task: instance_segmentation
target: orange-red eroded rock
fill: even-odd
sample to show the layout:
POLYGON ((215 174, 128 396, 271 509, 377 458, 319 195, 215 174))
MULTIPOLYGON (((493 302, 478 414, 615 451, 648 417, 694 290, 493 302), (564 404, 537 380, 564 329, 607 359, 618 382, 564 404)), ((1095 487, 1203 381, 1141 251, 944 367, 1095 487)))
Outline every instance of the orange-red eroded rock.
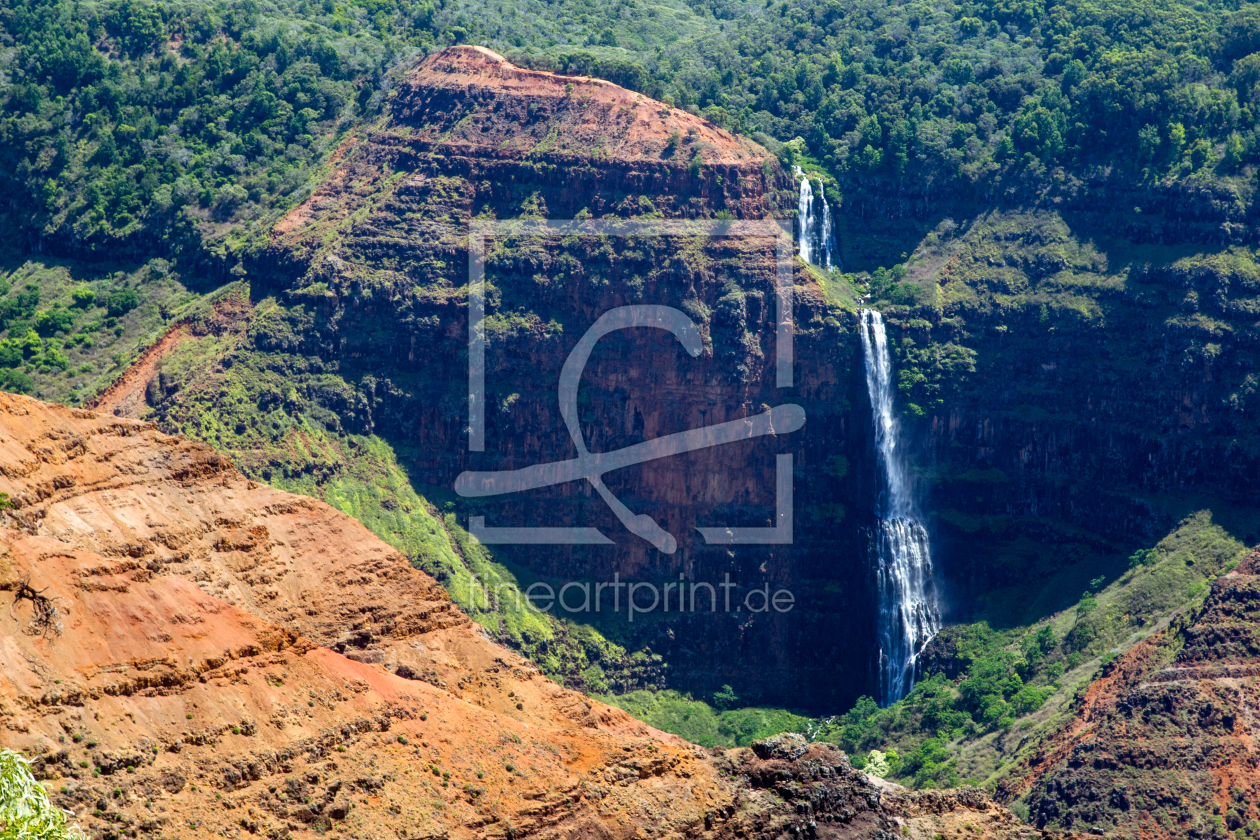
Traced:
POLYGON ((853 771, 843 753, 828 745, 776 748, 779 752, 707 752, 547 680, 532 664, 492 641, 457 608, 436 583, 355 521, 322 503, 250 482, 208 446, 161 434, 151 424, 0 394, 0 489, 17 503, 0 532, 0 590, 12 597, 12 610, 0 614, 0 744, 30 753, 58 802, 101 837, 299 836, 335 828, 357 837, 777 837, 811 830, 819 837, 948 836, 973 823, 993 838, 1025 835, 1010 813, 975 791, 924 798, 853 771))

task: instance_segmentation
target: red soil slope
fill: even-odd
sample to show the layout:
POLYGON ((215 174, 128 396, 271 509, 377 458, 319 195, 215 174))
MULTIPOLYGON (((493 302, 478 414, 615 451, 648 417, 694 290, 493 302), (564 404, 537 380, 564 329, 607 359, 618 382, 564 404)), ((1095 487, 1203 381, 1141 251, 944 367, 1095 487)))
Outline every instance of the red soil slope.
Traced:
POLYGON ((548 681, 531 664, 486 638, 448 599, 442 588, 357 523, 324 504, 251 483, 208 447, 162 434, 147 424, 0 393, 0 489, 17 502, 0 533, 0 589, 12 595, 12 612, 0 613, 0 744, 29 752, 60 803, 102 837, 298 836, 335 829, 353 837, 776 837, 811 830, 819 837, 934 836, 1026 837, 1007 811, 978 793, 913 795, 852 770, 842 753, 825 744, 788 753, 708 753, 548 681))

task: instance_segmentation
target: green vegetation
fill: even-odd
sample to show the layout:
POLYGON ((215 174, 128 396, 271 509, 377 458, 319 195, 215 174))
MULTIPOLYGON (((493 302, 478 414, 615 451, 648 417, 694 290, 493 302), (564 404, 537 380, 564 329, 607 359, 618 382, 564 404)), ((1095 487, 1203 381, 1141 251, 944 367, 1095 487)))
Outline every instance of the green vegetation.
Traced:
MULTIPOLYGON (((897 372, 901 408, 917 429, 927 431, 923 415, 939 418, 946 412, 976 415, 1043 440, 1076 433, 1087 421, 1102 435, 1127 442, 1135 452, 1158 438, 1189 433, 1208 453, 1208 482, 1227 475, 1232 460, 1260 450, 1260 431, 1245 408, 1254 398, 1252 309, 1260 278, 1253 250, 1237 246, 1137 244, 1126 239, 1083 235, 1108 219, 1050 210, 994 210, 963 221, 941 220, 896 268, 849 276, 884 313, 897 372), (1211 408, 1192 429, 1169 416, 1175 393, 1204 386, 1204 369, 1212 370, 1204 400, 1211 408), (1119 398, 1112 408, 1097 402, 1104 388, 1119 398), (993 382, 1002 382, 1000 398, 994 399, 993 382)), ((1015 628, 1078 604, 1083 589, 1102 573, 1111 581, 1123 573, 1134 545, 1063 511, 1070 496, 1078 512, 1083 499, 1143 521, 1174 522, 1197 509, 1210 506, 1238 540, 1260 541, 1260 521, 1221 502, 1231 491, 1201 489, 1184 495, 1141 492, 1143 465, 1136 459, 1113 465, 1066 445, 1045 453, 1035 478, 1057 502, 1035 514, 1015 513, 1001 502, 1030 474, 1013 461, 982 454, 959 441, 923 462, 922 482, 931 489, 938 539, 955 547, 958 577, 978 581, 974 615, 999 628, 1015 628)))
MULTIPOLYGON (((706 747, 725 747, 746 746, 759 739, 783 732, 804 730, 810 723, 810 719, 782 709, 752 707, 721 709, 722 691, 714 698, 719 708, 672 690, 654 692, 641 690, 618 696, 595 696, 601 701, 623 709, 636 718, 652 726, 706 747)), ((731 699, 728 685, 724 691, 731 699)))
POLYGON ((4 748, 0 753, 0 840, 86 840, 84 832, 68 820, 71 815, 52 805, 44 786, 35 780, 28 760, 20 753, 4 748))
POLYGON ((196 266, 225 274, 251 236, 267 229, 261 222, 286 208, 310 181, 324 156, 359 115, 376 107, 384 96, 375 83, 391 61, 431 42, 432 4, 389 3, 261 6, 251 0, 231 3, 154 3, 143 0, 97 3, 39 0, 33 3, 0 2, 0 22, 9 51, 0 88, 0 159, 6 176, 0 183, 12 230, 82 255, 178 257, 185 271, 196 266))
POLYGON ((0 268, 0 383, 6 389, 72 405, 88 400, 115 378, 195 296, 165 259, 154 259, 136 270, 128 271, 70 261, 28 261, 9 269, 0 268))
MULTIPOLYGON (((853 237, 841 237, 847 265, 868 271, 893 262, 924 233, 902 216, 884 218, 879 206, 884 189, 921 190, 925 203, 990 202, 997 193, 1020 202, 1076 184, 1063 173, 1096 173, 1100 190, 1120 186, 1153 196, 1171 195, 1181 185, 1210 185, 1233 193, 1244 206, 1254 199, 1253 165, 1260 157, 1255 108, 1260 77, 1260 12, 1251 4, 1134 0, 1101 4, 1075 1, 1059 5, 999 0, 908 4, 699 0, 690 3, 704 24, 676 16, 677 34, 664 45, 650 23, 665 17, 663 5, 614 1, 604 6, 618 50, 602 46, 609 40, 580 36, 574 26, 588 21, 584 10, 570 7, 554 17, 551 46, 512 55, 547 68, 595 67, 623 56, 644 63, 650 91, 734 130, 746 131, 780 153, 785 163, 796 163, 803 149, 835 180, 833 201, 844 201, 841 225, 854 224, 853 237), (903 232, 882 234, 885 222, 896 222, 903 232)), ((521 45, 484 3, 482 19, 470 30, 495 46, 521 45)))
MULTIPOLYGON (((221 274, 239 265, 273 218, 301 197, 338 139, 390 98, 390 66, 448 43, 482 43, 535 67, 607 77, 765 141, 790 163, 812 159, 827 173, 833 199, 860 209, 870 185, 929 184, 940 201, 987 200, 996 190, 1023 200, 1062 186, 1061 167, 1155 190, 1183 183, 1214 183, 1248 205, 1255 190, 1251 167, 1260 154, 1254 109, 1260 83, 1260 14, 1254 5, 1150 0, 1059 5, 1001 0, 903 4, 729 0, 571 0, 509 4, 491 0, 350 0, 343 2, 220 0, 212 4, 143 0, 6 2, 0 4, 0 28, 13 46, 0 81, 0 186, 15 231, 78 254, 161 254, 221 274)), ((854 268, 878 268, 879 234, 851 244, 854 268)))
POLYGON ((947 627, 933 643, 926 666, 932 674, 919 682, 907 697, 883 710, 868 696, 844 714, 826 722, 819 736, 840 746, 864 764, 871 749, 885 753, 886 777, 917 787, 947 787, 965 783, 991 786, 1067 718, 1078 691, 1094 677, 1097 667, 1165 625, 1173 615, 1201 602, 1212 579, 1234 566, 1247 550, 1211 519, 1211 514, 1203 510, 1188 517, 1153 548, 1135 551, 1131 568, 1108 586, 1101 577, 1090 581, 1077 606, 1029 626, 998 632, 985 622, 947 627))
MULTIPOLYGON (((258 480, 325 500, 358 519, 438 579, 487 631, 535 658, 547 673, 699 743, 729 746, 806 723, 782 709, 740 709, 734 691, 719 691, 707 702, 630 688, 662 685, 660 658, 609 631, 540 615, 513 596, 536 579, 474 543, 456 523, 445 491, 415 484, 404 465, 415 459, 376 430, 408 388, 449 408, 464 397, 442 370, 395 377, 345 366, 316 342, 335 293, 322 281, 278 299, 250 299, 247 281, 271 223, 310 191, 338 144, 380 114, 407 62, 447 43, 484 43, 534 67, 602 76, 749 135, 822 181, 838 215, 846 274, 812 272, 835 308, 829 327, 867 296, 888 318, 903 411, 911 421, 979 403, 999 380, 1009 398, 992 412, 994 421, 1069 425, 1084 416, 1098 381, 1140 392, 1126 418, 1102 417, 1114 439, 1203 430, 1166 426, 1167 394, 1142 382, 1210 382, 1204 405, 1225 406, 1229 446, 1254 453, 1257 379, 1249 354, 1260 309, 1254 239, 1260 81, 1260 5, 1210 0, 875 2, 752 0, 419 0, 220 0, 192 5, 184 0, 0 0, 0 204, 10 239, 0 273, 0 388, 78 404, 98 393, 173 322, 185 321, 191 336, 165 357, 150 394, 167 430, 210 442, 258 480), (1079 352, 1081 336, 1114 335, 1096 358, 1079 352), (1047 377, 1011 376, 1034 356, 1047 377)), ((977 582, 967 624, 944 633, 938 670, 890 710, 862 701, 823 732, 888 776, 920 786, 991 781, 1064 716, 1079 685, 1102 663, 1200 596, 1211 577, 1238 557, 1241 534, 1197 513, 1155 546, 1134 550, 1058 515, 1024 516, 1000 512, 1014 476, 969 454, 946 455, 921 477, 936 490, 939 532, 972 547, 956 576, 977 582)), ((487 324, 491 339, 531 350, 562 335, 564 313, 533 312, 532 288, 504 286, 510 306, 487 324)), ((617 262, 642 287, 636 256, 583 252, 554 283, 607 283, 617 262)), ((386 328, 357 339, 368 362, 381 360, 396 338, 386 328)), ((1089 490, 1069 463, 1042 475, 1054 491, 1089 490)), ((455 178, 433 180, 435 203, 469 186, 455 178)), ((845 506, 823 503, 809 509, 840 523, 845 506)), ((519 202, 521 215, 546 215, 534 195, 519 202)), ((747 305, 734 288, 718 317, 747 305)), ((437 326, 417 320, 408 327, 429 341, 437 326)), ((657 212, 646 195, 635 211, 657 212)), ((700 157, 675 158, 696 171, 700 157)))
POLYGON ((1133 552, 1128 568, 1110 584, 1103 576, 1090 579, 1075 605, 1034 624, 998 631, 985 621, 947 627, 932 645, 926 665, 929 673, 906 698, 883 710, 868 696, 842 715, 817 721, 781 709, 737 708, 739 700, 727 686, 713 695, 712 705, 670 690, 598 698, 653 726, 705 746, 742 746, 780 731, 797 731, 836 744, 849 753, 856 767, 912 787, 927 788, 973 784, 991 787, 1069 717, 1080 690, 1096 676, 1097 669, 1137 642, 1166 626, 1173 616, 1202 602, 1210 582, 1237 565, 1247 548, 1213 520, 1209 510, 1191 514, 1155 546, 1133 552))

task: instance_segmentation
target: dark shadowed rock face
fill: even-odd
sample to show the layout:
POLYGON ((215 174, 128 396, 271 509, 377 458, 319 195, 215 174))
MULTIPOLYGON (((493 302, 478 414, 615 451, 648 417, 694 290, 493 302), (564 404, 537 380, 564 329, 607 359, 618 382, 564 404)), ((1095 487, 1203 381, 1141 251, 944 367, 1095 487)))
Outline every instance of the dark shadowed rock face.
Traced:
POLYGON ((790 741, 784 736, 755 744, 753 750, 727 754, 724 770, 744 780, 744 791, 734 810, 719 811, 706 818, 706 827, 718 836, 839 838, 960 837, 975 836, 1008 840, 1043 836, 1040 832, 1023 825, 1006 809, 993 803, 986 793, 974 788, 939 791, 910 791, 854 769, 843 752, 831 745, 790 741))

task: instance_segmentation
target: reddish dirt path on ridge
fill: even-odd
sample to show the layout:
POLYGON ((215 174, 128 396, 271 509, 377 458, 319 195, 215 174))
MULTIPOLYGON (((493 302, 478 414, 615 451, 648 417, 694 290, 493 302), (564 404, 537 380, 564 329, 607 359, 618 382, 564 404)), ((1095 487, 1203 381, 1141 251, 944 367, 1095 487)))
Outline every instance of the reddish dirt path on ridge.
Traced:
POLYGON ((187 322, 181 321, 173 325, 153 344, 144 351, 119 378, 84 406, 88 409, 138 420, 146 404, 146 389, 157 372, 158 365, 162 358, 191 335, 187 322))

